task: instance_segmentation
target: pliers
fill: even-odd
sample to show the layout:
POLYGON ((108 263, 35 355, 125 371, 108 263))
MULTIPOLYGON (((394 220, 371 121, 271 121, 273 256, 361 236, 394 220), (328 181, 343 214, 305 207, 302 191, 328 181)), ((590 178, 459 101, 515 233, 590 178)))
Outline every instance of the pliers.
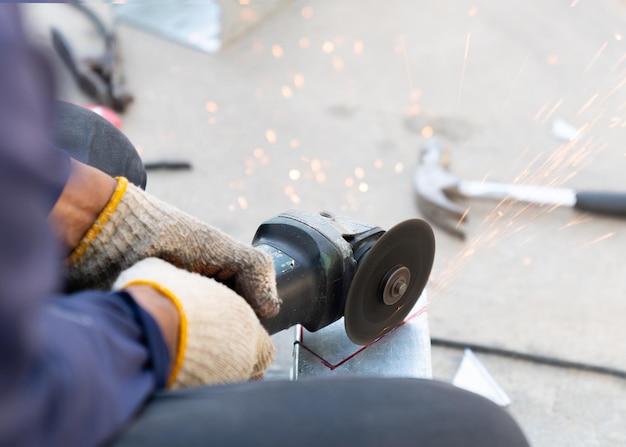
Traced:
POLYGON ((85 14, 95 25, 99 33, 103 37, 105 45, 105 52, 101 57, 77 59, 68 41, 59 30, 53 27, 51 30, 53 46, 60 57, 75 79, 82 91, 100 104, 107 106, 121 113, 133 100, 133 96, 124 89, 124 78, 121 71, 121 63, 116 40, 114 34, 106 27, 104 23, 91 9, 84 5, 76 3, 71 5, 85 14))

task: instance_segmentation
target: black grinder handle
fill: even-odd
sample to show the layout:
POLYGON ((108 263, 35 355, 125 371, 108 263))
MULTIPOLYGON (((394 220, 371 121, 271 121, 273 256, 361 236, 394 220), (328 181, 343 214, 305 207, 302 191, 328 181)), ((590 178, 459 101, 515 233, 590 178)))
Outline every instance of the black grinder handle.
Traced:
POLYGON ((261 323, 269 333, 273 334, 299 323, 312 333, 330 324, 343 316, 347 287, 356 267, 355 262, 345 258, 333 243, 314 229, 301 222, 279 216, 260 226, 251 244, 272 256, 276 272, 277 290, 282 303, 278 316, 267 319, 261 319, 261 323))
POLYGON ((586 211, 598 214, 603 214, 617 216, 626 216, 626 193, 587 191, 583 191, 576 193, 576 202, 574 206, 577 210, 586 211))

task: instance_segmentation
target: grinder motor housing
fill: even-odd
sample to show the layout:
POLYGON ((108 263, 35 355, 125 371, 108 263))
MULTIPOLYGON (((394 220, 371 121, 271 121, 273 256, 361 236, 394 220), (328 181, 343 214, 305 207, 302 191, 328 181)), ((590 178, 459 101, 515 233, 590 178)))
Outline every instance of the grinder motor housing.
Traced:
POLYGON ((278 293, 283 302, 278 316, 262 320, 263 325, 271 335, 299 323, 312 333, 345 317, 347 334, 354 343, 368 344, 401 322, 419 298, 431 270, 434 256, 434 238, 429 225, 420 220, 414 219, 391 229, 388 233, 379 227, 370 225, 342 216, 336 216, 327 212, 314 213, 302 211, 289 211, 267 221, 259 227, 251 244, 270 255, 275 267, 278 293), (371 250, 381 242, 387 246, 371 250), (378 322, 377 314, 384 314, 378 322), (370 250, 374 254, 368 258, 370 250), (360 329, 365 326, 365 333, 360 329))

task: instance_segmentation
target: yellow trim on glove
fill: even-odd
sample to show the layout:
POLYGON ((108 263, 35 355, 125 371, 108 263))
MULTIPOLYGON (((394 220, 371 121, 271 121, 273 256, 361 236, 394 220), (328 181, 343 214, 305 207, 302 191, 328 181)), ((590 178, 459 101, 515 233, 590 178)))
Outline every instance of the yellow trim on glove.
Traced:
POLYGON ((120 289, 124 289, 134 285, 146 285, 152 287, 171 301, 176 308, 180 317, 180 321, 176 354, 168 381, 167 386, 169 387, 173 385, 182 366, 183 365, 187 342, 187 319, 182 305, 179 300, 170 290, 156 282, 148 280, 137 279, 127 283, 120 289))
POLYGON ((71 253, 67 260, 67 265, 73 265, 79 262, 91 243, 98 235, 111 216, 115 211, 118 205, 125 193, 129 182, 125 177, 115 177, 118 183, 110 200, 100 213, 92 225, 82 238, 80 242, 71 253))

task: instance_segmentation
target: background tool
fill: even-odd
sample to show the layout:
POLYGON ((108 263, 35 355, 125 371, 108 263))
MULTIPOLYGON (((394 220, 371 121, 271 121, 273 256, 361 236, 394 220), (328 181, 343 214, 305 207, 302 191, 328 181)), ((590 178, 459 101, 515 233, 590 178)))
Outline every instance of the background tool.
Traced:
POLYGON ((82 4, 73 4, 71 5, 88 17, 104 40, 104 55, 97 57, 78 59, 75 55, 69 42, 59 30, 53 27, 51 30, 53 47, 73 76, 82 91, 100 104, 107 106, 118 112, 124 112, 129 104, 133 101, 133 97, 124 89, 124 80, 121 70, 121 62, 116 39, 114 33, 108 29, 104 23, 93 10, 82 4))
POLYGON ((464 234, 457 225, 466 219, 466 209, 451 201, 450 197, 475 198, 483 198, 499 200, 507 199, 536 204, 558 206, 566 206, 593 213, 618 216, 626 216, 626 193, 591 191, 577 191, 568 188, 550 187, 459 179, 447 170, 444 158, 444 149, 440 140, 433 137, 425 140, 414 176, 414 185, 420 210, 428 220, 454 235, 463 238, 464 234))
POLYGON ((343 316, 347 335, 354 343, 364 345, 374 341, 401 323, 415 305, 426 284, 433 264, 435 244, 432 230, 426 222, 416 219, 401 222, 386 232, 380 228, 328 213, 312 213, 301 211, 290 211, 270 220, 259 226, 252 244, 271 255, 276 269, 278 293, 283 302, 278 316, 263 321, 263 325, 272 334, 298 324, 313 332, 331 324, 343 316))

